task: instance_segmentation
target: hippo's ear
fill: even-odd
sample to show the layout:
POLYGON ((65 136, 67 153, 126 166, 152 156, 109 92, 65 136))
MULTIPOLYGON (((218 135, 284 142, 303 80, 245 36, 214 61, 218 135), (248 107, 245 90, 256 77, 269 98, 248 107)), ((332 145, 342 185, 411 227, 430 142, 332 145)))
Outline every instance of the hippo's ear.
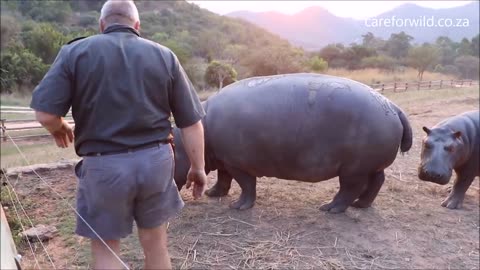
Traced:
POLYGON ((454 138, 457 139, 461 137, 462 136, 462 132, 461 131, 457 131, 453 133, 454 138))
POLYGON ((423 126, 422 130, 423 129, 426 133, 428 136, 431 132, 432 131, 428 128, 424 126, 423 126))

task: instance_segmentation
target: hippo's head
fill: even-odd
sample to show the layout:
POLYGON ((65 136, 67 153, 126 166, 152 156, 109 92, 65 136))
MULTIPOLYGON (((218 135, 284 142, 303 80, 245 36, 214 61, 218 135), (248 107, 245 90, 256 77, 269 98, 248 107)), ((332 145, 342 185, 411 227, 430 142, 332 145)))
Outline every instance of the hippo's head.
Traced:
POLYGON ((444 185, 448 183, 452 175, 453 168, 459 157, 462 146, 463 145, 461 139, 462 134, 460 131, 456 131, 446 128, 436 128, 430 129, 424 126, 423 129, 427 134, 422 141, 421 158, 421 162, 418 171, 418 177, 422 180, 444 185))
POLYGON ((175 150, 175 166, 174 179, 179 191, 180 191, 185 184, 187 180, 187 176, 190 166, 190 162, 184 147, 180 131, 178 128, 174 128, 173 131, 175 150))

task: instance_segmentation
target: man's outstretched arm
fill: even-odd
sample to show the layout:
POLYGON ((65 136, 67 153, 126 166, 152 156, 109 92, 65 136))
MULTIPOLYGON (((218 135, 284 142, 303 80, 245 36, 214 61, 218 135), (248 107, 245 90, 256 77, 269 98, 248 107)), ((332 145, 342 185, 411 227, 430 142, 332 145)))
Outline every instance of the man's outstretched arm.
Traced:
POLYGON ((206 185, 207 178, 205 173, 204 140, 204 132, 202 123, 203 122, 199 121, 194 124, 187 127, 181 129, 182 138, 185 149, 189 159, 191 163, 191 166, 187 176, 187 181, 186 188, 188 189, 193 182, 194 185, 193 190, 193 194, 194 198, 198 198, 202 196, 206 185))

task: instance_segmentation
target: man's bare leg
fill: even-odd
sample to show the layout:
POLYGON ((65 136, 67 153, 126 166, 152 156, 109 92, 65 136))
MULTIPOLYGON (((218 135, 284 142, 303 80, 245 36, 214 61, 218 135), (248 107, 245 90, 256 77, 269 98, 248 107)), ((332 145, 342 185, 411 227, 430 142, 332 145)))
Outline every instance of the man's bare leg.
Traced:
POLYGON ((138 228, 139 238, 141 244, 144 251, 145 257, 145 264, 144 269, 172 269, 171 262, 168 250, 167 243, 167 228, 166 223, 162 225, 154 228, 148 229, 144 229, 138 228))
MULTIPOLYGON (((91 248, 94 265, 94 269, 123 269, 125 268, 122 264, 108 248, 99 240, 91 240, 91 248)), ((120 240, 104 240, 109 246, 118 256, 120 249, 120 240)))

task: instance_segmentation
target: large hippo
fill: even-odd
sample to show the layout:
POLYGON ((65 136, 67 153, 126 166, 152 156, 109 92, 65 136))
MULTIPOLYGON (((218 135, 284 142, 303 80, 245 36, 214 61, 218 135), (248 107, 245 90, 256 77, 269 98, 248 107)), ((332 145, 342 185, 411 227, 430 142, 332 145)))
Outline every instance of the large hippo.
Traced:
MULTIPOLYGON (((310 182, 319 182, 339 176, 340 189, 331 202, 321 206, 322 210, 336 213, 345 211, 350 205, 363 208, 371 205, 385 180, 384 171, 396 158, 399 149, 403 152, 408 151, 412 144, 412 133, 410 125, 403 111, 389 100, 364 84, 343 78, 316 74, 297 73, 253 78, 241 80, 226 87, 203 103, 207 115, 202 119, 205 131, 206 173, 217 169, 218 180, 212 188, 206 191, 207 195, 213 197, 227 195, 233 178, 237 181, 242 191, 239 199, 233 202, 230 206, 237 209, 247 209, 252 207, 256 199, 256 177, 275 177, 280 179, 310 182)), ((176 150, 176 166, 175 179, 179 189, 185 184, 189 163, 179 135, 179 129, 174 129, 174 135, 176 150)))
POLYGON ((476 110, 463 113, 446 119, 438 123, 430 129, 424 126, 423 129, 426 133, 422 143, 421 158, 421 162, 418 169, 418 177, 422 180, 444 185, 448 183, 452 175, 452 169, 456 172, 456 179, 454 183, 453 188, 449 195, 441 204, 441 205, 450 209, 461 209, 465 194, 475 177, 480 175, 480 163, 479 154, 480 136, 479 117, 480 111, 476 110))

